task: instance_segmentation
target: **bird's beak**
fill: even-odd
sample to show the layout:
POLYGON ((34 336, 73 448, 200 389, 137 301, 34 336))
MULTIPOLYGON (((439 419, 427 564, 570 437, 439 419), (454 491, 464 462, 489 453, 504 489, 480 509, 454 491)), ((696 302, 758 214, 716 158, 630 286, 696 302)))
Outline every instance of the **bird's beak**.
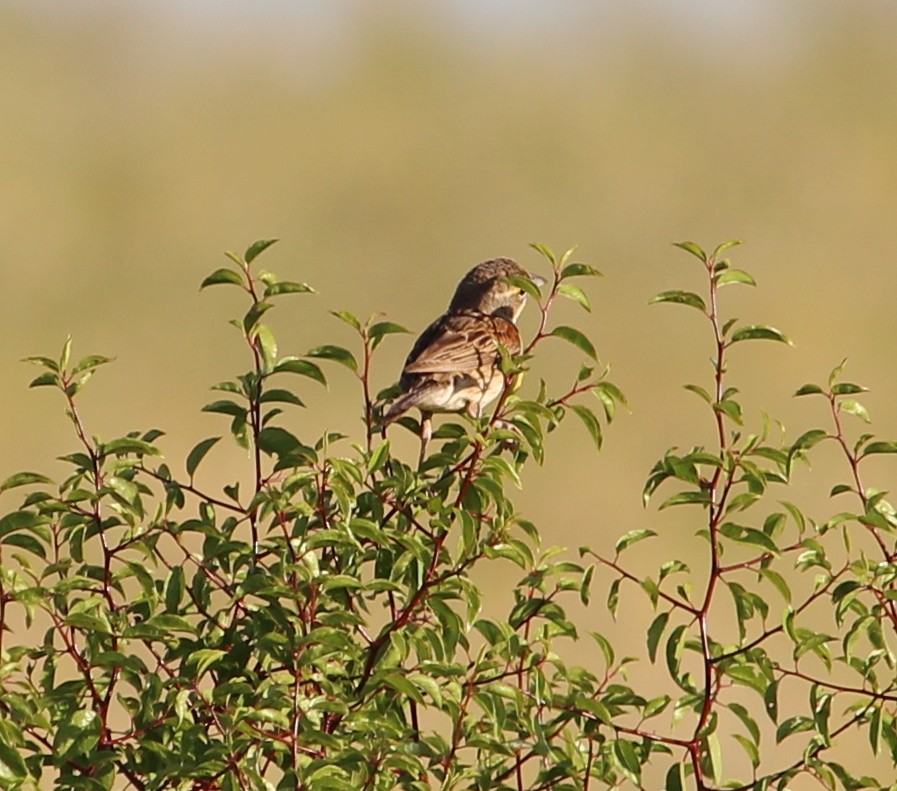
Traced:
POLYGON ((536 286, 541 288, 543 286, 547 283, 546 279, 538 275, 534 274, 529 274, 530 279, 536 286))

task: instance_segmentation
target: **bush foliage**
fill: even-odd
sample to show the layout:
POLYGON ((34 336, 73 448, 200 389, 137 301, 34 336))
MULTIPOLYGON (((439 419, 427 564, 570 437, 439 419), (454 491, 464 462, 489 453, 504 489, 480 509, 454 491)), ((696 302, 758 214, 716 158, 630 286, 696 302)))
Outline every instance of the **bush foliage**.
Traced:
POLYGON ((716 435, 712 445, 666 452, 649 473, 643 497, 688 508, 708 562, 697 572, 674 556, 645 578, 626 565, 628 548, 657 536, 650 528, 624 532, 611 555, 582 546, 576 556, 541 545, 539 530, 518 511, 510 497, 527 463, 552 464, 550 433, 572 413, 600 450, 604 430, 626 399, 609 378, 587 333, 553 321, 552 308, 560 297, 591 309, 583 284, 598 271, 536 244, 553 273, 542 293, 530 285, 541 319, 522 356, 504 361, 505 389, 488 416, 480 420, 452 417, 433 436, 442 441, 419 468, 400 459, 379 435, 378 420, 389 392, 373 393, 370 366, 380 344, 405 329, 391 322, 336 313, 358 336, 354 350, 326 344, 299 356, 281 356, 266 314, 282 297, 313 290, 256 268, 265 239, 202 281, 243 290, 249 307, 235 322, 250 354, 250 370, 214 387, 219 396, 203 409, 229 420, 228 436, 248 452, 240 481, 211 492, 197 483, 196 473, 221 437, 206 438, 188 453, 183 472, 162 460, 157 429, 103 441, 91 435, 77 409, 83 386, 108 359, 94 355, 73 363, 70 340, 59 358, 29 357, 43 371, 31 384, 58 390, 78 441, 61 482, 27 471, 6 479, 0 492, 26 487, 23 502, 0 521, 0 786, 13 789, 54 785, 69 789, 503 789, 686 788, 785 789, 805 775, 827 788, 886 788, 858 753, 852 763, 832 757, 840 736, 861 731, 884 766, 897 766, 896 688, 893 646, 897 623, 895 511, 862 477, 867 457, 897 452, 897 443, 854 432, 846 420, 869 421, 855 385, 837 367, 824 385, 805 384, 796 393, 824 406, 829 425, 807 430, 790 443, 768 418, 747 426, 737 391, 726 382, 729 357, 746 341, 789 342, 778 329, 729 320, 719 306, 722 287, 755 282, 723 256, 735 243, 723 243, 710 255, 691 242, 678 245, 701 265, 705 292, 664 291, 652 301, 680 304, 702 313, 715 349, 709 383, 686 385, 703 403, 716 435), (629 658, 599 631, 581 635, 566 611, 577 602, 616 613, 620 597, 639 591, 654 609, 642 659, 666 674, 668 693, 649 697, 628 680, 629 658), (365 430, 357 443, 337 432, 302 438, 289 429, 303 389, 327 384, 327 365, 345 366, 358 379, 365 430), (831 492, 852 504, 834 515, 807 514, 786 497, 796 472, 822 442, 839 448, 847 475, 831 492), (491 612, 471 576, 499 562, 520 569, 507 613, 491 612), (566 385, 538 380, 538 355, 551 338, 568 343, 574 353, 566 385), (587 668, 564 659, 573 640, 590 641, 600 661, 587 668), (608 594, 601 604, 590 596, 599 579, 608 594))

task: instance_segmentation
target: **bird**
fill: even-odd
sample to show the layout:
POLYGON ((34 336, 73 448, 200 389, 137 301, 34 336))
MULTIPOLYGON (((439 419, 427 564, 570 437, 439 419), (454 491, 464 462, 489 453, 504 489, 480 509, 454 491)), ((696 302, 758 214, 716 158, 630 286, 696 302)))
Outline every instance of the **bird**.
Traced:
POLYGON ((421 443, 419 463, 423 463, 432 433, 431 418, 434 413, 464 412, 478 419, 487 405, 499 396, 505 386, 505 377, 501 370, 502 349, 515 356, 524 350, 516 323, 526 303, 526 291, 509 278, 525 278, 540 286, 545 284, 545 279, 529 273, 517 262, 509 258, 494 258, 474 266, 459 282, 446 312, 427 327, 414 344, 404 363, 399 383, 402 392, 383 415, 382 426, 384 437, 386 427, 410 409, 417 408, 421 414, 421 443))

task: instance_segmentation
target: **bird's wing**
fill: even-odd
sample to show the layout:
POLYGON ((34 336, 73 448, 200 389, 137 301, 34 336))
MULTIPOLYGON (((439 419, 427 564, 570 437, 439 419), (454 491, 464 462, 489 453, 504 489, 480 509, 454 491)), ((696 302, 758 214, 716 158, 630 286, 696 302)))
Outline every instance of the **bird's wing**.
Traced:
POLYGON ((482 366, 494 364, 498 356, 498 344, 505 346, 514 354, 520 350, 519 334, 514 324, 503 319, 482 315, 448 315, 437 321, 424 332, 406 362, 403 373, 458 373, 473 372, 482 366))

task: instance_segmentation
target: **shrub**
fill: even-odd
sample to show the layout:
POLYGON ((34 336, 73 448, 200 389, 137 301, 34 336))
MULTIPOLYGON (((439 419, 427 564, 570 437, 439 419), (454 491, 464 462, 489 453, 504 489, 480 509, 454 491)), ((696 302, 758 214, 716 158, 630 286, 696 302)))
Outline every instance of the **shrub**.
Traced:
POLYGON ((705 316, 715 348, 710 386, 686 385, 704 403, 717 436, 714 445, 664 453, 649 475, 643 496, 666 493, 660 507, 688 506, 709 561, 699 574, 674 557, 645 579, 630 571, 622 558, 629 548, 656 535, 650 528, 624 532, 611 556, 583 547, 576 558, 542 546, 538 529, 516 510, 509 493, 527 463, 551 463, 549 433, 573 413, 600 450, 604 430, 625 398, 608 378, 586 333, 552 320, 552 307, 560 296, 590 308, 581 280, 599 274, 591 267, 536 244, 554 274, 537 300, 540 325, 521 356, 504 360, 505 389, 487 418, 450 418, 433 436, 442 441, 419 469, 396 456, 377 432, 385 392, 373 394, 370 373, 376 349, 402 326, 336 313, 358 336, 355 350, 325 344, 301 356, 281 356, 266 315, 281 295, 307 294, 312 288, 256 269, 256 259, 272 242, 265 239, 202 281, 242 289, 249 307, 236 324, 250 353, 250 370, 214 387, 222 395, 203 409, 229 419, 229 438, 247 450, 249 488, 225 484, 220 493, 199 487, 195 473, 221 437, 204 439, 187 454, 184 475, 162 461, 155 430, 104 441, 91 437, 77 410, 82 388, 107 358, 93 355, 73 364, 68 340, 59 359, 28 358, 44 370, 32 383, 59 391, 79 445, 64 458, 72 472, 57 485, 38 472, 12 475, 0 490, 27 487, 22 506, 0 519, 0 783, 6 788, 36 788, 41 779, 69 789, 536 789, 641 788, 655 771, 668 788, 785 788, 803 774, 830 788, 884 787, 865 773, 867 758, 845 766, 829 757, 839 735, 865 729, 872 752, 897 762, 893 641, 897 619, 893 508, 860 475, 866 457, 897 452, 897 443, 847 435, 844 417, 869 418, 838 366, 825 386, 805 385, 797 391, 826 405, 832 426, 807 430, 791 443, 771 440, 770 422, 749 429, 726 369, 734 347, 751 340, 788 341, 778 329, 726 320, 718 302, 722 287, 754 281, 722 255, 735 243, 721 244, 710 256, 692 242, 678 245, 701 262, 708 296, 682 290, 663 292, 654 301, 684 304, 705 316), (666 669, 670 693, 648 698, 626 680, 630 663, 601 632, 588 634, 602 662, 586 669, 563 658, 580 634, 566 611, 577 600, 590 607, 593 580, 608 584, 606 607, 615 615, 623 587, 641 589, 657 613, 647 630, 645 659, 666 669), (284 410, 303 405, 290 381, 311 387, 325 384, 327 364, 346 366, 359 381, 365 430, 359 442, 334 432, 300 438, 289 430, 284 410), (831 493, 853 497, 854 509, 817 522, 788 500, 775 500, 817 444, 837 444, 850 476, 831 493), (485 612, 471 572, 497 563, 518 566, 521 576, 504 617, 485 612), (547 339, 565 340, 587 363, 571 368, 567 386, 535 381, 539 351, 547 339), (785 684, 805 686, 808 704, 795 711, 778 690, 785 684), (818 611, 829 619, 831 634, 806 625, 818 611), (770 740, 786 744, 769 757, 770 740))

